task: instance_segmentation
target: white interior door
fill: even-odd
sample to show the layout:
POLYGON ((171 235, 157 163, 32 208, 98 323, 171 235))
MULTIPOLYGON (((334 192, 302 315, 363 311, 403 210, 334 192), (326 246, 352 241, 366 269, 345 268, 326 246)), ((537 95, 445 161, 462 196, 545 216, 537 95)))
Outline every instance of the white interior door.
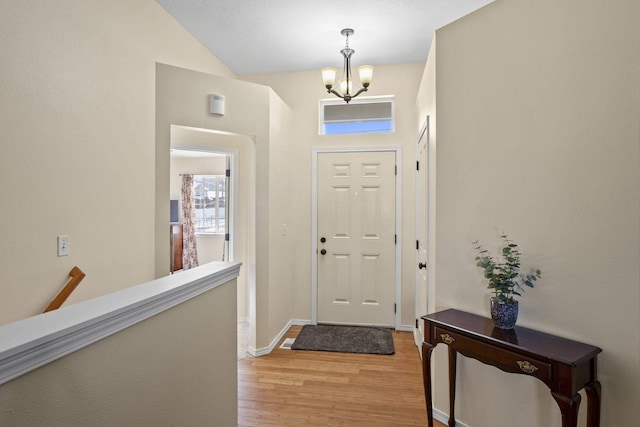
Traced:
POLYGON ((423 323, 419 318, 427 313, 428 279, 428 203, 428 142, 429 130, 428 119, 428 115, 420 133, 417 146, 417 158, 416 203, 416 317, 417 321, 414 333, 416 344, 420 347, 424 336, 423 323))
POLYGON ((396 191, 395 174, 396 152, 383 151, 377 152, 318 153, 317 254, 318 323, 394 326, 395 310, 395 219, 396 191))

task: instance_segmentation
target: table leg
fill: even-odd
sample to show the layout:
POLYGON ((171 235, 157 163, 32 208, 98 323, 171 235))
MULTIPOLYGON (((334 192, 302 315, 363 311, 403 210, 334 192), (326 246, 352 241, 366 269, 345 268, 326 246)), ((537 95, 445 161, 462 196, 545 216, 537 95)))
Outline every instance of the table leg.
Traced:
POLYGON ((601 392, 601 384, 597 380, 585 386, 585 389, 587 397, 587 427, 599 427, 600 423, 600 414, 601 392))
POLYGON ((562 419, 562 427, 577 427, 578 413, 579 406, 581 401, 581 397, 578 393, 570 397, 564 396, 556 392, 551 392, 552 395, 560 407, 562 419))
POLYGON ((451 427, 456 427, 455 414, 454 415, 455 408, 456 380, 457 356, 457 351, 453 347, 449 345, 448 347, 449 363, 449 392, 450 410, 448 426, 451 427))
POLYGON ((427 415, 428 427, 433 427, 433 409, 432 404, 431 381, 431 354, 434 347, 426 342, 423 342, 422 347, 423 380, 427 415))

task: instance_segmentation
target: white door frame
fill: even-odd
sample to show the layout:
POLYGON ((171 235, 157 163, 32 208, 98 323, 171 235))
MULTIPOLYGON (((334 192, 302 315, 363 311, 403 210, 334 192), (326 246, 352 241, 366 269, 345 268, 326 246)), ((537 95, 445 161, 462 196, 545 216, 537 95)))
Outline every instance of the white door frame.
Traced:
POLYGON ((217 153, 224 154, 230 157, 230 164, 231 168, 230 177, 230 193, 228 197, 231 197, 231 203, 228 207, 229 214, 229 218, 224 220, 228 223, 228 228, 230 235, 230 239, 228 243, 228 249, 229 257, 227 261, 231 262, 237 259, 234 242, 237 237, 237 221, 236 214, 238 210, 238 199, 237 186, 239 171, 239 166, 238 161, 239 153, 238 149, 226 147, 210 146, 205 147, 196 145, 186 144, 178 142, 172 143, 169 148, 189 151, 193 151, 217 153))
MULTIPOLYGON (((427 308, 429 307, 430 273, 431 266, 429 265, 430 251, 430 224, 429 220, 430 206, 429 188, 430 182, 430 133, 429 115, 427 115, 419 132, 416 145, 416 157, 420 162, 420 142, 425 139, 426 161, 424 165, 420 165, 424 171, 424 179, 423 183, 419 183, 420 173, 416 172, 416 241, 422 236, 418 236, 419 221, 425 221, 425 232, 426 240, 424 243, 426 251, 425 262, 427 265, 425 289, 425 293, 426 299, 425 303, 427 308), (420 218, 418 214, 420 210, 418 203, 419 199, 417 192, 423 190, 421 197, 425 198, 425 207, 424 218, 420 218)), ((415 313, 418 323, 414 331, 414 339, 419 349, 424 338, 423 323, 420 316, 428 313, 420 313, 419 306, 418 295, 420 295, 419 286, 421 286, 420 271, 418 267, 419 259, 418 247, 416 249, 415 272, 415 313)))
POLYGON ((395 304, 396 310, 394 318, 394 326, 396 330, 400 328, 401 322, 401 277, 402 267, 401 261, 402 235, 401 230, 402 220, 402 196, 401 192, 402 184, 402 148, 398 146, 393 146, 389 147, 358 147, 326 148, 312 148, 312 203, 311 268, 311 320, 313 324, 317 324, 318 318, 317 308, 318 301, 317 294, 318 290, 317 275, 317 262, 318 240, 317 220, 318 214, 318 154, 323 153, 381 152, 394 152, 396 155, 396 162, 397 172, 396 176, 395 225, 395 233, 397 237, 395 248, 395 304))

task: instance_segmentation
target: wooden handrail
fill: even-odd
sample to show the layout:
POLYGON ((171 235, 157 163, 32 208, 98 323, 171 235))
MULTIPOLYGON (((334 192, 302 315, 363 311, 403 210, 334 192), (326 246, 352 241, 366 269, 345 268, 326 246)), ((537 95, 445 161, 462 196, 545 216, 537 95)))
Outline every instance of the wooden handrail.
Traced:
POLYGON ((60 307, 66 300, 86 275, 81 269, 76 266, 74 266, 68 275, 72 278, 59 293, 51 302, 43 312, 44 313, 60 308, 60 307))

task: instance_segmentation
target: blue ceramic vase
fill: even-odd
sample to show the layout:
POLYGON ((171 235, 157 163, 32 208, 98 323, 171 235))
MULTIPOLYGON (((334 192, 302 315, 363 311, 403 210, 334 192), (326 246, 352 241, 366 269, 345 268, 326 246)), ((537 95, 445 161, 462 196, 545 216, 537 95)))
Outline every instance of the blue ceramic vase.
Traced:
POLYGON ((495 326, 501 329, 513 329, 516 323, 518 315, 518 301, 514 300, 509 302, 502 302, 495 298, 491 298, 490 303, 491 318, 495 326))

